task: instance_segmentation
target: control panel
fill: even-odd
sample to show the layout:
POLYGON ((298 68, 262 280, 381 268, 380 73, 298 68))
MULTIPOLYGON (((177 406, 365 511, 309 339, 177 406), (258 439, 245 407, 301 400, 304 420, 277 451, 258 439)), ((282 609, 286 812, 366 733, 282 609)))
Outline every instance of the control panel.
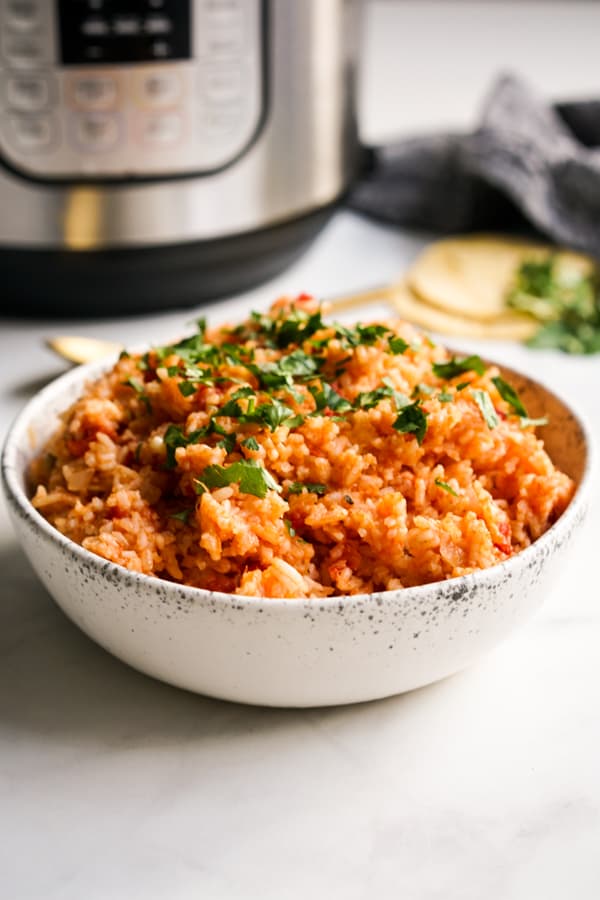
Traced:
POLYGON ((203 173, 228 164, 244 150, 260 124, 263 99, 263 0, 72 0, 0 0, 0 156, 20 171, 37 177, 69 179, 146 177, 203 173))

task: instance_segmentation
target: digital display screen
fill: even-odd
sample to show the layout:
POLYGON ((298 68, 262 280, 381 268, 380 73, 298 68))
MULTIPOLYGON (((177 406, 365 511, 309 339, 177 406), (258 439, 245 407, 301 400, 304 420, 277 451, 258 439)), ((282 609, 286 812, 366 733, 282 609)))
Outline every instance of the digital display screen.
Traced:
POLYGON ((191 37, 190 0, 58 0, 60 55, 63 65, 154 62, 190 58, 191 37))

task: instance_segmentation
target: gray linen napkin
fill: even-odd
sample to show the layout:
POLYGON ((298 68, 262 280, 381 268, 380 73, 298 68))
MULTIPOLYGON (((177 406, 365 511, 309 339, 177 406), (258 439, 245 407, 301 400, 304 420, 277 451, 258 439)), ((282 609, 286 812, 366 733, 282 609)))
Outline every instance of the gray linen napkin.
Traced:
POLYGON ((447 134, 419 137, 372 149, 370 169, 354 187, 348 199, 350 208, 387 222, 445 232, 484 230, 531 230, 558 243, 574 247, 600 258, 600 148, 600 101, 584 101, 551 107, 517 76, 503 75, 495 84, 486 101, 479 127, 473 134, 447 134))

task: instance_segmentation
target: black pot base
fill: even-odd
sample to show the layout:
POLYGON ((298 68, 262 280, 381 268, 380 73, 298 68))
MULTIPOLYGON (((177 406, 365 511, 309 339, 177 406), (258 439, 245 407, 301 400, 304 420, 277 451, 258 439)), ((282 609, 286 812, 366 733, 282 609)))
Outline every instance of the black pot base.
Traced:
POLYGON ((121 250, 83 251, 65 251, 13 248, 0 248, 0 276, 2 284, 0 314, 13 318, 37 316, 47 318, 74 317, 99 317, 138 314, 193 306, 244 291, 277 275, 302 254, 327 222, 335 208, 333 204, 317 211, 272 227, 223 239, 121 250))

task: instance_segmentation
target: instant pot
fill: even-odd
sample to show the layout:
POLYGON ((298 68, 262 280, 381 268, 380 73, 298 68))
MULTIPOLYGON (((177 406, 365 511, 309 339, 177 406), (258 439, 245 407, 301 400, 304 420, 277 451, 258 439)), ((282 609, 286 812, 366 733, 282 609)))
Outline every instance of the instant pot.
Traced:
POLYGON ((246 288, 282 270, 314 237, 356 174, 360 158, 354 114, 354 66, 356 59, 357 3, 347 0, 0 0, 0 245, 1 309, 4 314, 97 315, 188 305, 246 288))

